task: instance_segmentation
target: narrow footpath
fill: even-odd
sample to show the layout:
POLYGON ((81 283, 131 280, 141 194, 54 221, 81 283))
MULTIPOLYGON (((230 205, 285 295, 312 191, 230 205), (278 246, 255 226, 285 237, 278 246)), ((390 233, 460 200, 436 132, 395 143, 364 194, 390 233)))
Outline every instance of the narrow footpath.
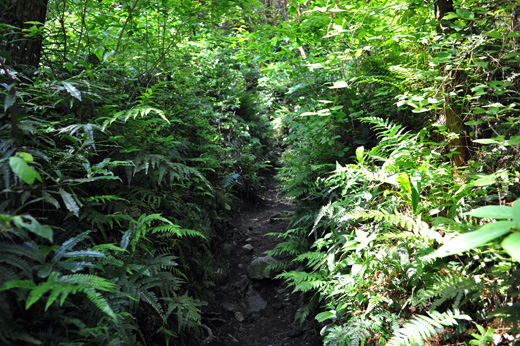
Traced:
POLYGON ((277 189, 279 183, 272 172, 266 179, 266 190, 257 205, 245 208, 235 214, 233 222, 234 227, 220 247, 220 259, 222 268, 217 269, 215 299, 205 310, 203 321, 211 332, 204 344, 210 346, 315 346, 322 345, 318 331, 309 321, 301 325, 294 317, 297 310, 303 303, 297 295, 290 296, 291 289, 286 286, 283 281, 273 279, 274 273, 265 270, 265 266, 278 260, 264 253, 268 250, 273 249, 280 240, 265 234, 275 232, 284 232, 288 227, 287 213, 292 207, 290 201, 283 198, 277 189))

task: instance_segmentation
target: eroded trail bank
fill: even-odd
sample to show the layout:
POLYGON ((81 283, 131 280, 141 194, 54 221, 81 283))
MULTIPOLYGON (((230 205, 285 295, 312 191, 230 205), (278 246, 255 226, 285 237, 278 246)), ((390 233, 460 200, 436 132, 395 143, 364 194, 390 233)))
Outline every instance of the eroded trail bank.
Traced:
POLYGON ((291 207, 290 201, 283 199, 281 194, 277 191, 278 183, 272 172, 267 178, 266 183, 267 188, 258 204, 244 209, 234 215, 234 228, 228 235, 220 250, 220 260, 222 267, 217 274, 217 284, 214 302, 206 309, 205 320, 213 335, 206 339, 206 344, 212 346, 237 345, 260 346, 300 346, 304 345, 313 346, 321 345, 318 332, 307 324, 302 325, 294 319, 295 313, 302 303, 296 295, 290 296, 291 290, 280 280, 271 279, 274 274, 264 270, 265 265, 278 260, 263 253, 275 247, 279 239, 265 234, 276 232, 284 232, 289 224, 284 216, 291 207))

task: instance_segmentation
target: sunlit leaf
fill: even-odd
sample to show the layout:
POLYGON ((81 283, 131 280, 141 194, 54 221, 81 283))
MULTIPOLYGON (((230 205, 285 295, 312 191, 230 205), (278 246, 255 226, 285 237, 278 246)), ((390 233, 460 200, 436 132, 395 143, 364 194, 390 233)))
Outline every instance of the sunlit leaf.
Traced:
POLYGON ((475 217, 483 218, 504 219, 512 219, 514 214, 512 208, 507 206, 485 206, 470 211, 465 214, 475 217))
POLYGON ((432 256, 435 257, 443 257, 464 252, 478 247, 488 243, 493 240, 496 239, 509 232, 514 225, 514 223, 510 221, 497 221, 499 222, 489 223, 483 226, 476 231, 460 235, 449 241, 448 244, 444 245, 435 252, 432 256))
POLYGON ((39 173, 33 168, 28 165, 26 160, 18 156, 14 156, 9 158, 9 163, 12 171, 21 179, 28 184, 31 185, 33 184, 35 179, 41 182, 42 179, 39 173))
POLYGON ((337 81, 333 83, 333 86, 329 87, 330 89, 347 88, 349 87, 348 83, 345 81, 337 81))
POLYGON ((502 242, 502 246, 506 252, 510 255, 512 259, 518 262, 520 262, 520 233, 516 232, 506 237, 502 242))
POLYGON ((69 94, 80 101, 82 100, 80 91, 76 88, 70 83, 65 81, 61 82, 69 94))
POLYGON ((78 216, 79 214, 79 209, 80 209, 74 198, 71 194, 60 188, 59 191, 60 194, 64 203, 65 203, 66 208, 75 215, 78 216))
POLYGON ((315 318, 319 323, 323 322, 328 319, 335 318, 336 318, 336 312, 335 310, 332 310, 328 311, 322 312, 316 315, 315 318))

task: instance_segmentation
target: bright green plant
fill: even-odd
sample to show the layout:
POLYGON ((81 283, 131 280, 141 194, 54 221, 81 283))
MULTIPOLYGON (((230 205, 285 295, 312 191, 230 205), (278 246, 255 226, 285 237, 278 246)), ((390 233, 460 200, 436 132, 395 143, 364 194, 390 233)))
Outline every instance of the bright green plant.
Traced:
POLYGON ((495 329, 491 328, 486 329, 480 325, 477 324, 476 326, 480 334, 474 333, 471 335, 476 339, 470 341, 469 344, 472 345, 486 346, 495 344, 495 341, 497 337, 501 337, 497 334, 493 334, 495 333, 495 329))
POLYGON ((520 261, 520 200, 516 200, 511 206, 487 206, 478 208, 466 213, 466 215, 481 218, 504 220, 511 220, 509 221, 502 221, 490 222, 479 228, 475 231, 460 235, 450 240, 444 245, 433 253, 431 257, 444 257, 474 249, 500 238, 505 237, 501 242, 501 246, 511 257, 514 261, 520 261))

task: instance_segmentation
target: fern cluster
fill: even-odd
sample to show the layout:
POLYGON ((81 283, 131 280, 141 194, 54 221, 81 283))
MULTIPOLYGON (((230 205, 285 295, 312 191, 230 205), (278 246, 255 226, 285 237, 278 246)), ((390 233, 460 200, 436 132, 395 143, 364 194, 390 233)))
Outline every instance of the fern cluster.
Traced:
MULTIPOLYGON (((217 80, 226 87, 226 93, 207 93, 207 85, 203 83, 192 84, 192 73, 175 76, 174 80, 154 80, 151 85, 134 84, 132 75, 138 72, 123 71, 118 64, 106 61, 103 69, 89 70, 90 78, 76 71, 62 81, 60 76, 48 76, 51 80, 28 83, 18 105, 25 115, 16 123, 21 141, 10 139, 9 126, 0 126, 0 165, 3 187, 0 211, 0 299, 4 313, 0 314, 0 343, 50 343, 81 343, 105 345, 166 344, 176 339, 184 343, 197 344, 202 324, 201 310, 209 296, 213 278, 212 241, 222 237, 229 224, 229 212, 240 198, 254 198, 263 186, 262 174, 270 167, 267 154, 270 145, 269 126, 255 92, 242 90, 243 85, 227 87, 241 78, 241 72, 228 64, 214 64, 215 59, 224 59, 221 47, 206 48, 195 46, 190 48, 198 65, 202 62, 207 68, 192 71, 208 83, 217 80), (107 70, 114 75, 107 80, 107 70)), ((192 69, 192 61, 184 61, 184 68, 192 69)))
MULTIPOLYGON (((454 263, 445 263, 426 257, 437 245, 450 241, 449 231, 463 232, 468 226, 450 222, 448 218, 432 218, 432 206, 444 204, 444 197, 440 191, 453 184, 452 178, 435 152, 435 143, 429 141, 424 132, 413 134, 391 120, 365 116, 359 121, 371 124, 380 140, 371 149, 357 148, 354 162, 345 164, 336 163, 336 168, 325 178, 318 178, 313 186, 314 190, 306 190, 292 221, 293 229, 277 236, 285 240, 270 252, 276 254, 286 253, 293 255, 292 263, 284 263, 285 272, 279 275, 298 292, 317 295, 324 309, 334 313, 322 312, 315 317, 321 322, 329 321, 321 331, 326 345, 358 345, 374 340, 391 345, 423 345, 427 339, 443 333, 450 326, 457 326, 462 330, 468 327, 464 320, 474 320, 476 316, 470 316, 471 304, 485 290, 496 291, 495 285, 482 283, 487 274, 470 266, 458 267, 454 263), (423 312, 418 315, 411 315, 410 310, 423 312), (404 325, 397 322, 405 316, 404 325)), ((456 214, 458 200, 463 194, 456 193, 445 215, 452 216, 456 214)), ((468 187, 464 188, 464 198, 468 198, 468 187)))

